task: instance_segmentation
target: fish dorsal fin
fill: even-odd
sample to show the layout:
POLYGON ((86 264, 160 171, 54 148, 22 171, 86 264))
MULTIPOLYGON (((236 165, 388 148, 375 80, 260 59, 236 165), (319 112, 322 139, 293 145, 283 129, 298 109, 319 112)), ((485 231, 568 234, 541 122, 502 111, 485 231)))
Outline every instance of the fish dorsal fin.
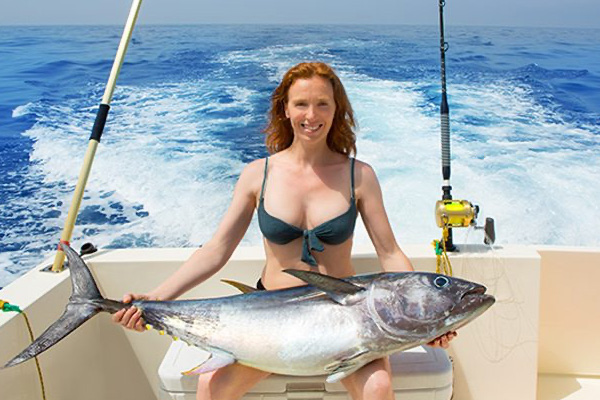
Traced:
POLYGON ((240 282, 235 281, 226 279, 221 279, 221 282, 228 284, 234 287, 244 294, 249 293, 251 293, 256 291, 259 290, 255 288, 240 282))
POLYGON ((182 374, 187 376, 192 375, 199 375, 205 373, 210 372, 223 367, 231 364, 236 361, 234 357, 229 354, 221 353, 217 354, 211 353, 208 359, 203 362, 199 365, 195 367, 188 371, 182 372, 182 374))
POLYGON ((287 269, 283 271, 325 292, 331 299, 340 304, 345 305, 355 298, 354 295, 365 290, 365 288, 354 284, 347 281, 319 273, 294 269, 287 269))

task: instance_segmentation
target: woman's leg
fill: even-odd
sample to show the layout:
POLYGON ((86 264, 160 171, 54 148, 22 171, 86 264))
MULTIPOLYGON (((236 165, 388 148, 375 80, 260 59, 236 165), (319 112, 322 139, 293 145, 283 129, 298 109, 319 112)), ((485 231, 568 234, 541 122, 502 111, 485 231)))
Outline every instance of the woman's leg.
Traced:
POLYGON ((199 376, 196 400, 235 400, 239 399, 252 388, 255 384, 269 376, 270 373, 262 371, 235 363, 212 372, 203 374, 199 376))
POLYGON ((391 379, 391 369, 388 357, 374 361, 364 366, 351 375, 341 381, 348 391, 353 400, 394 400, 393 389, 391 379))

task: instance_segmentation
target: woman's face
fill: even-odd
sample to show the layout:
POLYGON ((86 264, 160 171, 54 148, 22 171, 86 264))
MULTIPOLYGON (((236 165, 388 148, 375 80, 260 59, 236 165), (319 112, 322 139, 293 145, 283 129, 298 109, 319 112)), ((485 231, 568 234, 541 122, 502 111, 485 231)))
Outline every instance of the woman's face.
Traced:
POLYGON ((316 142, 325 141, 332 125, 336 108, 332 84, 327 80, 319 76, 314 76, 307 79, 298 79, 291 85, 288 91, 288 99, 285 109, 285 114, 290 120, 294 134, 296 140, 304 140, 312 142, 316 142))

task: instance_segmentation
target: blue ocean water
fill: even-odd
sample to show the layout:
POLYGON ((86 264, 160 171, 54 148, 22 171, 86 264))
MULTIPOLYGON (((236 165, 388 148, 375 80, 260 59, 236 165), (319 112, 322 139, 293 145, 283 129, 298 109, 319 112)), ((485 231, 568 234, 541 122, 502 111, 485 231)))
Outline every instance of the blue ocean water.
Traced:
MULTIPOLYGON (((345 84, 359 121, 358 157, 374 166, 381 181, 388 214, 400 243, 428 243, 439 236, 432 211, 440 193, 441 179, 438 106, 440 98, 438 31, 436 26, 282 26, 271 25, 143 26, 137 27, 119 79, 105 133, 98 151, 72 242, 77 246, 88 240, 102 247, 196 246, 210 238, 228 204, 236 178, 246 162, 266 155, 261 131, 265 124, 270 94, 285 70, 299 61, 320 60, 333 64, 345 84)), ((447 56, 448 90, 451 109, 453 196, 470 200, 481 207, 480 220, 490 215, 496 219, 497 242, 600 246, 597 224, 600 218, 598 175, 600 160, 600 30, 582 29, 459 27, 448 26, 446 36, 450 46, 447 56)), ((91 129, 123 28, 116 26, 0 27, 0 288, 39 263, 55 249, 67 213, 91 129)), ((481 242, 480 231, 455 231, 456 242, 481 242)), ((243 240, 243 245, 261 243, 255 222, 243 240)), ((370 240, 360 224, 354 240, 360 243, 370 240)))

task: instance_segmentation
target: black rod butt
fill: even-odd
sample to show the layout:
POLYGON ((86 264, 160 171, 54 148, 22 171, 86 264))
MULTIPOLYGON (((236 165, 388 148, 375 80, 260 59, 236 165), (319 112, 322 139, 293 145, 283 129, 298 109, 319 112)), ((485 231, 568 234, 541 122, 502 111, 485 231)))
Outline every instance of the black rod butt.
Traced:
POLYGON ((100 104, 96 118, 94 124, 90 138, 90 140, 95 140, 99 143, 103 132, 107 118, 109 112, 110 106, 106 104, 100 104))

